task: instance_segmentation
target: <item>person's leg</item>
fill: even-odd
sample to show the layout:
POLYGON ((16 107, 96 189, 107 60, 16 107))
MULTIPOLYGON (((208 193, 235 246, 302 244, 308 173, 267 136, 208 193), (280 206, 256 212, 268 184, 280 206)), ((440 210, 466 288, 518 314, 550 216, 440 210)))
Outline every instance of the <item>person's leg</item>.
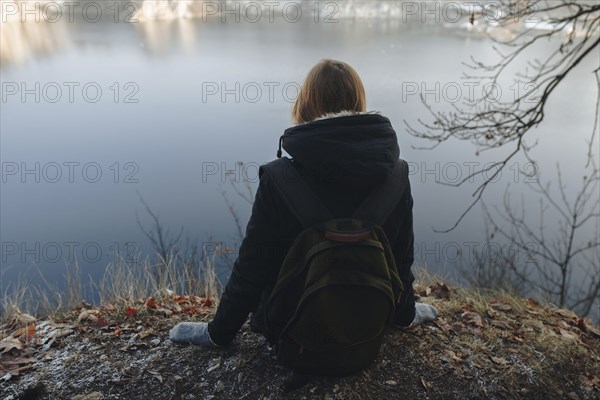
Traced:
POLYGON ((437 316, 437 309, 433 306, 428 304, 415 302, 414 291, 411 285, 409 290, 404 291, 396 308, 395 324, 404 327, 417 325, 434 320, 437 316))
POLYGON ((249 321, 250 330, 255 333, 263 333, 263 329, 262 324, 260 321, 260 317, 257 310, 257 312, 251 313, 250 316, 250 323, 249 321))
POLYGON ((256 311, 250 314, 250 321, 249 325, 252 332, 264 334, 265 332, 264 322, 265 320, 265 306, 271 292, 264 291, 261 296, 261 299, 258 306, 256 311))
POLYGON ((409 289, 402 292, 400 299, 396 307, 395 313, 396 311, 394 322, 395 324, 404 327, 409 326, 415 318, 415 302, 414 293, 413 289, 412 284, 405 283, 405 287, 409 289))

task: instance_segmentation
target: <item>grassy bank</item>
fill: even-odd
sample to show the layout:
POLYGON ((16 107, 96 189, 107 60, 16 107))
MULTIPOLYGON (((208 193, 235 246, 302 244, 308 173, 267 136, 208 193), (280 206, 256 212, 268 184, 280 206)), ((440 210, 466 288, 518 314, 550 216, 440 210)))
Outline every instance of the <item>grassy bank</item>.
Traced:
POLYGON ((420 399, 592 399, 600 397, 600 332, 589 320, 580 318, 569 311, 496 291, 481 291, 451 286, 440 278, 419 272, 415 290, 421 301, 434 304, 440 312, 437 320, 425 325, 403 329, 394 327, 388 331, 379 357, 371 367, 358 375, 341 378, 314 377, 304 381, 276 364, 274 352, 262 337, 253 333, 245 326, 232 346, 226 350, 174 345, 167 338, 170 327, 182 320, 209 320, 215 308, 218 290, 210 264, 203 269, 206 275, 195 277, 195 284, 188 293, 173 291, 190 275, 174 263, 164 263, 163 274, 156 274, 153 267, 150 281, 140 281, 130 272, 113 270, 112 290, 104 294, 103 302, 97 306, 81 303, 63 312, 53 312, 42 320, 16 310, 3 322, 0 335, 0 398, 7 399, 126 399, 152 397, 156 399, 373 399, 405 398, 420 399))
POLYGON ((44 318, 61 318, 62 314, 87 303, 90 298, 98 298, 98 304, 117 304, 126 305, 137 300, 168 295, 175 292, 201 295, 217 300, 221 289, 215 270, 215 257, 221 256, 221 249, 215 246, 209 254, 204 253, 201 258, 194 254, 186 256, 173 252, 163 256, 159 255, 154 259, 119 260, 108 265, 100 279, 97 280, 84 276, 77 263, 68 265, 62 278, 62 288, 52 282, 39 270, 34 283, 23 278, 11 284, 3 285, 3 292, 0 298, 0 322, 7 322, 16 313, 24 312, 44 318))

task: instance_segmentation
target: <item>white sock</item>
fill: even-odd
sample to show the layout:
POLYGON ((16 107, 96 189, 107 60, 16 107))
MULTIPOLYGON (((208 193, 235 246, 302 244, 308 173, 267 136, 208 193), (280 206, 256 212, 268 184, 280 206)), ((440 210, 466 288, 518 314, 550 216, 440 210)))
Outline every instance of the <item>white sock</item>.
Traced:
POLYGON ((174 342, 185 343, 189 343, 197 345, 216 346, 216 345, 211 339, 208 330, 208 324, 204 322, 183 322, 178 324, 169 331, 169 339, 174 342))
POLYGON ((418 303, 418 301, 415 305, 415 317, 411 325, 417 325, 422 324, 426 322, 432 321, 436 318, 438 313, 436 308, 431 305, 423 303, 418 303))

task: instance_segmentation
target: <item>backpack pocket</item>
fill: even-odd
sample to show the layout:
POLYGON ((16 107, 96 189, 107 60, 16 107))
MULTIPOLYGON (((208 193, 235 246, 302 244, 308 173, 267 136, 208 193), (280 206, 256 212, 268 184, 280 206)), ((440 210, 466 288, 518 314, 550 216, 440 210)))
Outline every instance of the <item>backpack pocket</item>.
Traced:
POLYGON ((283 332, 280 342, 279 354, 282 364, 301 372, 325 375, 343 375, 355 372, 365 368, 376 358, 389 317, 394 308, 388 294, 378 288, 363 284, 337 283, 317 288, 304 298, 295 317, 283 332))

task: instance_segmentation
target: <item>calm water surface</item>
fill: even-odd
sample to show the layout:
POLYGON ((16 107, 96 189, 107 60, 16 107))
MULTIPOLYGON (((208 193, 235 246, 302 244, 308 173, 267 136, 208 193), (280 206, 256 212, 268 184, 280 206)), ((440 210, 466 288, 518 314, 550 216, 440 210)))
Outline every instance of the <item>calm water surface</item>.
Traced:
MULTIPOLYGON (((467 205, 475 185, 454 188, 437 184, 436 180, 453 182, 469 173, 469 162, 481 164, 500 159, 503 153, 477 153, 469 143, 450 142, 431 152, 413 148, 427 144, 406 134, 404 120, 412 124, 428 115, 413 88, 435 90, 427 98, 437 109, 449 109, 448 101, 457 95, 451 89, 459 85, 468 96, 468 88, 460 78, 465 68, 461 63, 473 55, 487 61, 495 58, 490 39, 477 29, 467 29, 464 20, 453 24, 402 20, 396 13, 378 14, 382 3, 357 2, 355 8, 343 8, 336 23, 317 23, 309 16, 294 24, 279 18, 252 23, 196 18, 175 18, 118 24, 108 18, 93 24, 79 18, 74 22, 34 23, 14 29, 3 23, 3 35, 15 45, 3 55, 1 71, 3 94, 1 124, 2 189, 0 194, 3 288, 36 265, 51 279, 60 282, 65 263, 74 255, 87 275, 100 276, 116 249, 123 253, 152 254, 151 245, 140 230, 135 215, 149 228, 151 220, 139 200, 141 195, 173 235, 183 228, 182 241, 197 245, 216 240, 234 248, 239 245, 235 225, 220 191, 226 189, 245 226, 251 207, 225 183, 224 170, 235 170, 237 160, 249 165, 236 178, 248 177, 255 189, 257 165, 274 159, 279 135, 290 125, 290 109, 297 89, 309 68, 322 58, 336 58, 350 63, 359 71, 366 86, 369 110, 378 110, 390 118, 397 131, 402 157, 411 162, 417 263, 438 271, 455 272, 457 246, 466 249, 485 245, 482 210, 477 206, 454 232, 435 234, 433 228, 449 228, 467 205), (34 90, 34 94, 6 95, 15 86, 34 90), (58 85, 63 94, 55 101, 58 85)), ((584 164, 585 143, 591 133, 596 95, 590 63, 579 70, 559 89, 548 107, 547 119, 531 136, 541 142, 532 152, 544 179, 556 180, 555 165, 558 161, 568 182, 579 182, 584 164)), ((525 206, 533 217, 538 211, 538 197, 526 189, 515 167, 528 168, 522 156, 485 193, 488 204, 499 204, 508 184, 517 199, 522 193, 525 206)), ((547 219, 547 230, 555 229, 555 219, 547 219)), ((229 269, 223 264, 220 275, 225 280, 229 269)), ((542 45, 533 56, 542 56, 546 48, 542 45)), ((592 228, 583 234, 594 235, 592 228)))

